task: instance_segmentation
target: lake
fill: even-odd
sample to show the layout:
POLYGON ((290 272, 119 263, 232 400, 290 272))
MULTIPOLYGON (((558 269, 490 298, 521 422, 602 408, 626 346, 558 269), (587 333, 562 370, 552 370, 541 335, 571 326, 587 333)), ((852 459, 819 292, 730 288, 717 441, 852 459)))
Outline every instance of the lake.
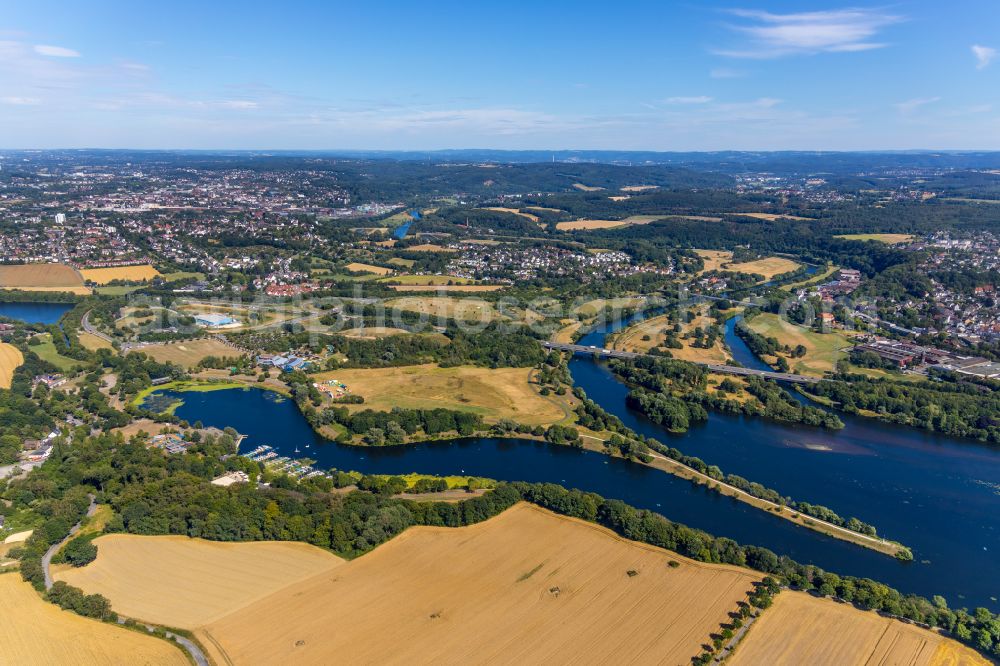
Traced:
POLYGON ((73 304, 41 302, 0 302, 0 316, 11 318, 28 323, 55 324, 65 312, 73 308, 73 304))
MULTIPOLYGON (((230 425, 248 436, 244 447, 270 443, 283 455, 292 455, 296 447, 320 466, 371 473, 467 474, 506 480, 547 481, 591 491, 659 512, 676 521, 748 544, 756 544, 838 573, 875 578, 908 593, 944 595, 953 607, 983 605, 997 609, 1000 581, 1000 451, 975 443, 940 437, 913 429, 886 426, 869 420, 842 416, 847 427, 837 432, 712 413, 707 422, 682 435, 672 435, 625 406, 626 387, 617 381, 605 366, 581 355, 569 363, 575 381, 594 399, 630 427, 731 472, 759 482, 793 498, 830 507, 845 517, 853 515, 876 526, 883 535, 912 547, 915 561, 905 564, 878 553, 815 533, 657 470, 594 453, 522 440, 473 439, 381 448, 359 448, 330 443, 314 433, 292 402, 258 388, 183 394, 178 417, 219 427, 230 425)), ((603 346, 604 331, 588 334, 579 344, 603 346)), ((732 334, 726 336, 736 357, 750 351, 732 334)))

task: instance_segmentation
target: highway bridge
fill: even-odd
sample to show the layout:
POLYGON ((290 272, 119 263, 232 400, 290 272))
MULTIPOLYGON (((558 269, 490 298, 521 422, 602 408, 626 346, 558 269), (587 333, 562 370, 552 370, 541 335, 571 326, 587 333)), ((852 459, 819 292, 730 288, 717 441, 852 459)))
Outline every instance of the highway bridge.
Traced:
MULTIPOLYGON (((696 363, 712 372, 723 374, 746 376, 756 376, 786 382, 804 384, 809 384, 819 382, 820 378, 773 371, 766 371, 736 366, 696 363)), ((604 348, 545 341, 541 343, 546 349, 585 354, 595 354, 602 358, 631 359, 653 355, 615 350, 604 348)))

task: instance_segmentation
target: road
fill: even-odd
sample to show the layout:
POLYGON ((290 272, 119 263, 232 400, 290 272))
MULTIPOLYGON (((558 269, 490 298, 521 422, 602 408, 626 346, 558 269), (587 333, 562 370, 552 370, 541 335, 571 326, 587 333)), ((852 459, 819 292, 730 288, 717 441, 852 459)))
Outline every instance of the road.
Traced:
POLYGON ((91 312, 89 309, 83 316, 81 320, 81 324, 84 330, 85 331, 111 344, 113 342, 110 336, 100 331, 89 322, 89 316, 91 312))
MULTIPOLYGON (((61 541, 53 545, 47 550, 42 559, 42 566, 44 574, 46 592, 51 589, 54 583, 51 573, 51 560, 61 547, 69 541, 81 528, 82 520, 71 528, 69 534, 61 541)), ((167 630, 164 635, 177 642, 191 657, 198 666, 210 666, 208 659, 197 645, 188 639, 167 630)), ((93 516, 97 508, 96 499, 93 494, 88 494, 90 503, 86 512, 86 517, 93 516)), ((155 627, 140 622, 150 633, 155 632, 155 627)), ((119 617, 118 623, 123 625, 127 618, 119 617)))
MULTIPOLYGON (((786 382, 804 384, 818 383, 822 378, 772 371, 766 371, 736 366, 701 363, 694 363, 716 373, 743 376, 756 376, 786 382)), ((643 357, 664 358, 646 354, 614 350, 603 348, 543 341, 542 345, 547 349, 585 354, 596 354, 603 358, 633 359, 643 357)))
MULTIPOLYGON (((46 591, 51 590, 53 583, 50 569, 51 561, 56 552, 78 532, 81 526, 82 521, 71 527, 68 535, 61 541, 51 546, 44 555, 41 562, 44 574, 45 586, 46 591)), ((90 503, 86 512, 85 516, 89 517, 93 515, 97 508, 95 496, 92 494, 88 494, 90 503)))

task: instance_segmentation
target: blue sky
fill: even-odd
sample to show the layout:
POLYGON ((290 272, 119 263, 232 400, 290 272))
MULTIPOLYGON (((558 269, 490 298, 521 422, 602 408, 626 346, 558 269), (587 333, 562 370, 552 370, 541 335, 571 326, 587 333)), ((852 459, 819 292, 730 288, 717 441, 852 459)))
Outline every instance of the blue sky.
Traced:
POLYGON ((995 0, 903 1, 876 5, 822 2, 562 2, 267 2, 33 2, 6 3, 0 15, 0 148, 93 147, 275 149, 386 149, 485 148, 697 150, 864 149, 1000 149, 1000 3, 995 0))

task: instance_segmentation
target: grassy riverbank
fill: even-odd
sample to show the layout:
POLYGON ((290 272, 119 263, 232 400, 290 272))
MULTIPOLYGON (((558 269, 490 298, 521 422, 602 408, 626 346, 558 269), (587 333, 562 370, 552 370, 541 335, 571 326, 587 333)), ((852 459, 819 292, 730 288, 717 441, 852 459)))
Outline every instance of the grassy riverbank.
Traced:
MULTIPOLYGON (((653 468, 713 489, 720 493, 803 527, 903 560, 912 560, 912 554, 909 548, 899 543, 858 533, 804 514, 773 502, 755 497, 729 484, 712 478, 678 462, 651 451, 652 460, 648 463, 638 462, 653 468)), ((592 437, 583 437, 584 448, 609 455, 600 438, 592 437)))
POLYGON ((240 382, 225 381, 219 382, 185 381, 172 381, 160 385, 148 387, 138 392, 129 404, 136 407, 140 407, 150 395, 162 391, 187 392, 205 392, 238 388, 245 388, 250 385, 240 382))

